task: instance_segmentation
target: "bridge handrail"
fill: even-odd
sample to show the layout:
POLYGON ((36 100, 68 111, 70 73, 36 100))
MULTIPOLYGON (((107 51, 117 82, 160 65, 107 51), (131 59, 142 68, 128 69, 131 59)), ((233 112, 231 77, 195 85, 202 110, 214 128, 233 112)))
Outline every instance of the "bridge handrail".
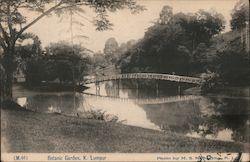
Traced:
POLYGON ((123 74, 120 74, 108 76, 94 77, 96 78, 87 79, 83 82, 86 83, 92 83, 97 82, 110 80, 123 79, 139 79, 152 79, 163 80, 167 80, 179 82, 185 82, 190 83, 201 84, 202 80, 201 78, 192 77, 186 76, 174 75, 170 74, 166 74, 150 73, 127 73, 123 74))

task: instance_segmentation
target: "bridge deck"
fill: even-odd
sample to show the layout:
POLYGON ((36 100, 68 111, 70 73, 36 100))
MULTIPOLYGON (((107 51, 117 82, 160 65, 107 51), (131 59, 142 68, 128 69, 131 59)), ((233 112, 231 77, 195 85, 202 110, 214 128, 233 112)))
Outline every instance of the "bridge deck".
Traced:
POLYGON ((86 79, 84 82, 84 84, 87 84, 99 82, 112 80, 123 79, 148 79, 165 80, 179 82, 190 83, 197 84, 201 84, 202 80, 201 78, 192 77, 184 76, 174 75, 166 74, 148 73, 129 73, 125 74, 120 74, 109 76, 105 76, 97 77, 89 79, 86 79))

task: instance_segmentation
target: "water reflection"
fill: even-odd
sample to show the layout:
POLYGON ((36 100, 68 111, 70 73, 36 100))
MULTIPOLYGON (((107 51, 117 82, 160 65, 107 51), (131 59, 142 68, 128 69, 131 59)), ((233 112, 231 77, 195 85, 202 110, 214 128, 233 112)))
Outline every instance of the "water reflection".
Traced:
POLYGON ((16 101, 20 106, 25 107, 27 104, 27 97, 21 97, 17 98, 17 101, 16 101))
POLYGON ((98 97, 90 96, 86 96, 85 94, 85 102, 91 104, 93 110, 102 110, 108 113, 108 114, 112 114, 118 116, 119 120, 119 121, 123 121, 124 124, 136 126, 153 129, 158 129, 159 131, 159 126, 155 124, 147 118, 147 115, 143 108, 143 107, 140 106, 131 102, 122 102, 119 100, 115 100, 110 99, 106 100, 103 100, 98 97))
MULTIPOLYGON (((27 108, 37 112, 55 113, 60 113, 72 116, 76 116, 77 112, 77 109, 82 108, 80 109, 85 109, 89 108, 85 104, 82 94, 76 93, 66 92, 68 93, 46 93, 44 94, 42 93, 27 97, 21 97, 22 98, 22 105, 25 105, 27 108)), ((21 105, 20 102, 20 96, 18 99, 17 97, 17 103, 21 105)))
MULTIPOLYGON (((100 96, 76 93, 52 93, 40 94, 28 97, 17 98, 18 103, 25 106, 29 109, 40 112, 51 113, 61 113, 63 114, 77 116, 77 114, 86 112, 90 110, 100 110, 109 114, 115 115, 125 124, 146 128, 165 131, 169 131, 191 137, 213 139, 217 140, 234 141, 247 142, 249 137, 248 132, 249 123, 248 116, 249 99, 215 97, 193 96, 177 96, 174 92, 170 92, 171 96, 165 95, 166 91, 171 91, 171 89, 160 89, 158 98, 154 89, 137 89, 133 87, 129 90, 128 85, 114 82, 108 82, 100 85, 100 96)), ((85 92, 95 94, 96 90, 94 84, 85 92)))

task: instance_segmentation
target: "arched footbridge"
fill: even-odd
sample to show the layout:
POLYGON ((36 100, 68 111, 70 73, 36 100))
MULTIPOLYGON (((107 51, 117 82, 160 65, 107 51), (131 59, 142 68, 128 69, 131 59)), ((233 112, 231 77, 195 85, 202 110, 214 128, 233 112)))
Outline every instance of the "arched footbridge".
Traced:
POLYGON ((125 74, 119 74, 107 76, 99 76, 85 79, 83 82, 85 84, 95 83, 100 82, 113 80, 126 79, 150 79, 161 80, 165 80, 179 82, 196 84, 200 85, 202 81, 202 79, 201 78, 185 76, 173 75, 167 74, 149 73, 129 73, 125 74))

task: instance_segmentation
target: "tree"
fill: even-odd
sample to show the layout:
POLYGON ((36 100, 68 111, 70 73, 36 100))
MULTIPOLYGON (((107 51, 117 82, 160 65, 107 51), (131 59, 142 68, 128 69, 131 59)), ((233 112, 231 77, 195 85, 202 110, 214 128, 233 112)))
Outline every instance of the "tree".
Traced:
POLYGON ((15 61, 16 61, 15 63, 22 66, 22 70, 26 70, 25 66, 29 60, 34 58, 40 56, 42 52, 41 42, 38 36, 32 33, 24 33, 20 39, 19 39, 17 44, 15 48, 16 48, 15 53, 16 51, 15 61))
POLYGON ((222 15, 216 12, 211 13, 203 10, 200 10, 194 14, 190 15, 188 15, 185 18, 181 19, 180 23, 181 27, 185 30, 185 34, 188 36, 191 41, 191 53, 194 51, 198 44, 203 43, 208 43, 212 37, 213 36, 220 33, 220 32, 224 30, 225 26, 225 21, 222 15))
POLYGON ((52 79, 56 79, 57 78, 62 82, 66 82, 71 81, 74 85, 77 81, 79 84, 82 80, 84 75, 87 73, 88 69, 88 65, 90 61, 90 57, 86 54, 89 50, 79 45, 73 45, 73 46, 65 42, 60 42, 58 43, 51 43, 48 47, 44 48, 46 49, 46 53, 45 60, 50 68, 49 72, 52 79))
POLYGON ((83 12, 80 6, 87 6, 94 9, 97 14, 94 23, 97 27, 96 29, 101 31, 104 30, 109 29, 112 24, 108 19, 107 11, 113 12, 121 9, 128 8, 134 13, 144 9, 144 7, 138 5, 132 0, 61 0, 57 1, 51 0, 0 0, 0 45, 3 49, 4 60, 3 61, 3 65, 6 71, 7 78, 6 83, 7 90, 4 94, 5 98, 12 99, 12 85, 13 73, 14 69, 12 66, 16 51, 16 42, 30 27, 36 23, 41 19, 46 16, 53 13, 60 15, 69 9, 73 12, 83 12), (31 21, 29 23, 25 14, 26 11, 33 12, 37 12, 41 14, 31 21))
POLYGON ((90 58, 86 53, 88 50, 84 48, 79 45, 71 45, 65 42, 61 42, 57 43, 53 43, 46 47, 46 51, 41 55, 37 57, 30 58, 27 62, 27 67, 25 71, 27 82, 30 85, 39 85, 43 81, 52 81, 58 79, 62 83, 67 83, 72 82, 73 84, 80 83, 88 71, 89 69, 90 58))
POLYGON ((94 54, 92 58, 92 65, 94 69, 92 70, 99 68, 103 68, 108 66, 109 64, 106 59, 103 53, 99 52, 98 52, 94 54))
POLYGON ((159 23, 162 24, 167 24, 172 17, 173 15, 173 10, 172 12, 173 8, 169 6, 164 6, 162 9, 161 13, 160 14, 159 23))
POLYGON ((232 19, 230 21, 231 26, 232 30, 242 29, 242 28, 246 27, 246 23, 248 22, 249 24, 249 1, 245 0, 240 0, 234 7, 232 14, 231 13, 232 19))
POLYGON ((234 49, 230 48, 229 48, 219 54, 218 63, 220 65, 218 69, 218 71, 220 75, 221 80, 225 83, 235 86, 247 86, 249 83, 250 78, 249 75, 250 71, 249 66, 249 57, 247 52, 243 50, 241 50, 235 51, 234 49))
POLYGON ((144 36, 144 38, 139 41, 130 49, 126 52, 119 62, 123 72, 151 72, 170 73, 174 72, 178 74, 189 75, 194 71, 197 72, 204 69, 203 60, 208 57, 204 55, 200 55, 200 51, 205 52, 207 51, 205 49, 209 47, 211 38, 215 35, 220 33, 224 28, 224 21, 221 14, 214 12, 209 12, 202 10, 192 14, 177 13, 171 16, 171 7, 165 6, 162 10, 159 19, 166 20, 165 24, 157 23, 150 27, 149 27, 144 36), (197 65, 201 66, 198 70, 191 68, 197 65))
POLYGON ((106 58, 108 58, 106 59, 112 63, 113 61, 114 63, 116 59, 114 58, 116 57, 115 54, 115 53, 119 47, 118 43, 115 38, 109 38, 105 43, 104 53, 106 58))

